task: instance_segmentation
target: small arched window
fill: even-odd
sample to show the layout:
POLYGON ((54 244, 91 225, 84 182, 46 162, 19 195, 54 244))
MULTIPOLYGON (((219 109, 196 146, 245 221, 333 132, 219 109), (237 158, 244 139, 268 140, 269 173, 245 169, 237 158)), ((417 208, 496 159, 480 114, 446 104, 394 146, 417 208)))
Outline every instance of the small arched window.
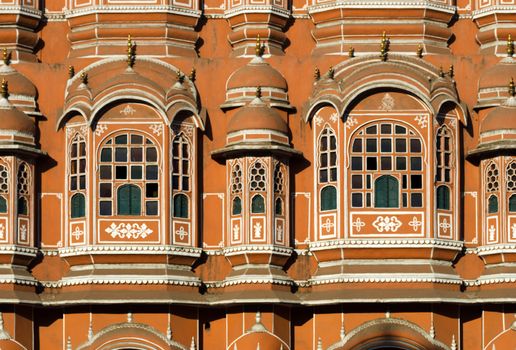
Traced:
POLYGON ((509 198, 509 212, 516 212, 516 193, 509 198))
POLYGON ((251 205, 251 213, 256 214, 266 213, 265 212, 265 204, 264 197, 261 195, 256 195, 252 198, 251 205))
POLYGON ((450 191, 448 187, 443 185, 437 188, 437 199, 436 197, 437 205, 437 209, 451 210, 450 209, 450 191))
POLYGON ((330 128, 326 128, 320 133, 319 144, 319 158, 318 162, 319 166, 319 183, 323 184, 324 183, 333 182, 337 181, 337 139, 334 132, 330 128))
POLYGON ((74 195, 73 195, 71 199, 71 218, 80 218, 85 217, 85 197, 82 193, 78 193, 74 195))
POLYGON ((173 216, 177 218, 188 218, 188 198, 186 195, 182 194, 176 194, 174 197, 174 201, 173 216))
POLYGON ((277 198, 275 202, 275 214, 279 216, 283 215, 283 202, 281 198, 277 198))
POLYGON ((398 180, 394 177, 389 175, 384 175, 375 180, 375 208, 395 208, 399 207, 399 184, 398 180))
POLYGON ((335 186, 325 186, 321 191, 321 211, 334 210, 337 208, 337 191, 335 186))
POLYGON ((28 205, 27 200, 23 197, 19 197, 18 200, 18 207, 17 214, 20 215, 28 215, 28 205))
POLYGON ((7 201, 5 197, 4 196, 0 196, 0 213, 7 213, 7 201))
POLYGON ((190 144, 187 138, 183 133, 179 133, 173 140, 172 151, 172 189, 175 191, 190 191, 190 156, 191 152, 190 148, 190 144))
POLYGON ((86 143, 84 138, 79 135, 75 135, 71 142, 70 147, 70 176, 69 178, 70 182, 69 186, 71 191, 82 190, 86 189, 86 143))
POLYGON ((493 195, 489 197, 488 202, 488 213, 490 214, 497 213, 498 211, 498 197, 494 195, 493 195))
POLYGON ((117 201, 118 215, 141 215, 141 190, 138 186, 134 185, 124 185, 119 187, 117 195, 117 201))
POLYGON ((236 197, 233 199, 232 208, 232 215, 240 215, 242 211, 242 205, 240 197, 236 197))

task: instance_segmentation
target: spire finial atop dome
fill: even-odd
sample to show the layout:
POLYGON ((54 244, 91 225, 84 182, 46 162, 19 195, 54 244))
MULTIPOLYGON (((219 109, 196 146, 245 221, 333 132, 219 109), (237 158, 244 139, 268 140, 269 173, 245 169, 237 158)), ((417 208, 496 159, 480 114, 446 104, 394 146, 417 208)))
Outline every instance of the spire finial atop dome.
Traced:
POLYGON ((383 31, 380 48, 380 57, 382 61, 386 61, 387 59, 387 54, 389 47, 390 41, 388 37, 387 38, 386 33, 387 32, 383 31))
POLYGON ((263 47, 261 43, 260 37, 259 33, 257 36, 255 49, 255 53, 257 57, 261 57, 263 53, 263 47))
POLYGON ((511 78, 509 83, 508 92, 510 96, 510 97, 514 97, 516 93, 516 91, 514 81, 512 77, 511 78))
POLYGON ((261 87, 259 86, 256 88, 255 97, 260 99, 262 96, 262 94, 261 87))
POLYGON ((0 92, 1 96, 5 99, 8 99, 9 94, 8 91, 8 82, 4 79, 2 79, 1 87, 0 92))
POLYGON ((131 37, 130 33, 128 36, 127 43, 127 62, 128 68, 132 68, 134 65, 135 60, 134 49, 134 45, 131 38, 131 37))
POLYGON ((4 47, 3 50, 3 61, 4 65, 8 66, 10 64, 10 60, 11 56, 9 52, 8 53, 7 48, 4 47))
POLYGON ((422 58, 423 56, 423 45, 421 44, 419 44, 417 49, 416 51, 416 55, 418 58, 422 58))
POLYGON ((509 34, 507 40, 507 53, 508 57, 512 57, 514 54, 514 42, 512 40, 511 34, 509 34))
POLYGON ((73 78, 75 74, 75 70, 73 65, 69 65, 68 70, 69 79, 73 78))

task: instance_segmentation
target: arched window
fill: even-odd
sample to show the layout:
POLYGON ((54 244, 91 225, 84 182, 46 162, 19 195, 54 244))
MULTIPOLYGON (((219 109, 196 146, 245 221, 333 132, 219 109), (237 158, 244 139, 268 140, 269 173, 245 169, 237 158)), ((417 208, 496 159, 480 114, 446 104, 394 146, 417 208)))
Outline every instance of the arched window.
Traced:
POLYGON ((258 195, 253 196, 251 204, 251 213, 256 214, 266 213, 265 212, 265 203, 264 198, 263 196, 258 194, 258 195))
POLYGON ((491 195, 488 200, 488 213, 490 214, 497 213, 498 211, 498 197, 495 195, 491 195))
POLYGON ((182 194, 176 194, 174 197, 174 201, 173 216, 177 218, 188 218, 188 198, 186 195, 182 194))
POLYGON ((367 124, 359 129, 353 136, 350 143, 349 176, 349 186, 351 197, 351 208, 369 208, 373 207, 382 208, 402 207, 407 208, 419 208, 423 207, 424 191, 424 151, 422 139, 416 131, 407 125, 395 122, 383 121, 367 124), (385 178, 379 184, 372 186, 376 175, 397 175, 389 180, 385 178), (384 197, 378 197, 378 191, 388 191, 391 195, 388 200, 384 197), (394 186, 395 182, 397 190, 394 195, 394 188, 389 189, 382 186, 394 186), (371 199, 375 193, 375 204, 371 199))
POLYGON ((516 193, 509 198, 509 212, 516 212, 516 193))
POLYGON ((321 211, 334 210, 337 208, 337 191, 335 186, 325 186, 321 191, 321 211))
POLYGON ((445 124, 438 129, 436 137, 436 169, 435 182, 451 183, 452 179, 452 135, 449 129, 445 124))
POLYGON ((82 190, 86 189, 86 143, 83 137, 79 135, 75 135, 71 142, 70 147, 70 175, 69 179, 70 181, 69 185, 70 191, 82 190))
POLYGON ((334 131, 329 128, 325 128, 320 135, 318 149, 319 161, 318 159, 319 171, 319 183, 323 184, 337 181, 337 139, 335 135, 334 131))
POLYGON ((374 184, 375 202, 375 208, 395 208, 399 207, 399 184, 398 180, 394 177, 389 175, 384 175, 376 179, 374 184))
POLYGON ((283 202, 281 198, 277 198, 275 202, 275 214, 279 216, 283 215, 283 202))
POLYGON ((27 200, 23 197, 19 197, 18 200, 18 207, 17 214, 22 215, 28 215, 28 205, 27 200))
POLYGON ((124 185, 119 187, 117 193, 117 215, 141 215, 141 190, 138 186, 134 185, 124 185))
POLYGON ((436 204, 437 208, 437 209, 450 210, 450 191, 448 187, 443 185, 442 185, 437 188, 436 204))
POLYGON ((99 186, 99 214, 103 216, 111 216, 114 211, 118 215, 158 215, 159 210, 160 186, 160 175, 158 153, 158 148, 148 136, 137 132, 125 132, 106 139, 101 146, 99 154, 99 171, 98 176, 99 186), (124 201, 120 201, 120 194, 124 198, 136 197, 137 191, 141 191, 138 197, 138 207, 135 199, 133 198, 133 206, 129 207, 124 201), (120 189, 128 184, 132 183, 133 187, 125 188, 121 193, 120 189), (145 210, 141 213, 142 199, 145 210), (115 202, 114 195, 118 196, 115 202), (137 212, 139 214, 127 214, 137 212), (140 195, 143 190, 143 197, 140 195))
POLYGON ((9 190, 9 178, 8 169, 5 165, 0 165, 0 213, 7 213, 8 209, 7 198, 8 198, 9 190))
POLYGON ((234 197, 232 205, 232 215, 240 215, 242 211, 242 203, 240 197, 234 197))
POLYGON ((173 191, 190 191, 190 144, 188 140, 185 135, 181 132, 173 139, 172 152, 172 187, 173 191))
POLYGON ((85 217, 85 196, 81 193, 77 193, 71 197, 71 218, 80 218, 85 217))

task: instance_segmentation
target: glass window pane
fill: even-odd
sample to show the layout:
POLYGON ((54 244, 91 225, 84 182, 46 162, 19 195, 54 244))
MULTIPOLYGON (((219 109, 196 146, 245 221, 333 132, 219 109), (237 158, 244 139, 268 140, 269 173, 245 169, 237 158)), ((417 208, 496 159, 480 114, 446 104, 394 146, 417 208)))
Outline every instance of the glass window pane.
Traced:
POLYGON ((407 130, 405 127, 398 125, 396 125, 395 128, 395 133, 398 134, 406 134, 407 130))
POLYGON ((147 201, 146 204, 146 215, 158 215, 158 201, 147 201))
POLYGON ((352 150, 354 152, 362 152, 362 139, 358 138, 356 139, 355 139, 353 143, 352 150))
POLYGON ((71 174, 76 174, 77 172, 77 162, 76 160, 72 160, 70 166, 71 164, 71 174))
POLYGON ((131 144, 143 144, 143 137, 139 135, 131 135, 131 144))
POLYGON ((138 165, 132 165, 131 168, 131 179, 135 180, 139 180, 143 179, 143 167, 138 165))
POLYGON ((77 157, 78 152, 76 151, 78 151, 77 147, 77 143, 72 143, 71 148, 71 157, 77 157))
POLYGON ((366 152, 370 152, 375 153, 377 152, 377 140, 375 139, 366 139, 366 152))
POLYGON ((86 169, 86 160, 84 159, 80 159, 79 162, 79 171, 80 173, 84 173, 86 169))
POLYGON ((240 215, 241 213, 242 208, 241 204, 241 200, 239 197, 235 197, 233 200, 232 209, 232 215, 240 215))
POLYGON ((391 139, 381 139, 381 152, 392 152, 392 143, 391 139))
POLYGON ((251 213, 255 214, 258 213, 265 213, 265 204, 263 196, 259 195, 255 195, 252 199, 251 208, 251 213))
POLYGON ((363 179, 362 175, 352 175, 352 188, 355 189, 362 189, 363 187, 363 179))
POLYGON ((135 162, 139 162, 143 161, 143 148, 138 147, 136 148, 131 148, 131 161, 135 162))
POLYGON ((516 212, 516 195, 512 195, 509 200, 509 211, 512 212, 516 212))
POLYGON ((377 170, 377 158, 375 157, 366 157, 366 170, 377 170))
POLYGON ((323 167, 327 167, 328 165, 328 154, 326 153, 321 153, 320 156, 320 166, 323 167))
POLYGON ((410 151, 414 153, 420 153, 421 151, 421 143, 419 139, 410 139, 410 151))
POLYGON ((86 177, 85 175, 81 175, 79 178, 79 189, 86 189, 86 177))
POLYGON ((116 179, 122 180, 127 179, 127 166, 117 166, 115 167, 116 179))
POLYGON ((408 207, 408 195, 407 193, 403 193, 402 196, 402 205, 404 208, 408 207))
POLYGON ((277 198, 275 202, 275 215, 279 215, 279 216, 283 215, 283 204, 281 198, 277 198))
POLYGON ((101 183, 99 189, 100 197, 105 198, 110 198, 112 195, 112 187, 111 183, 101 183))
POLYGON ((420 193, 412 193, 411 196, 411 207, 418 208, 422 207, 423 206, 422 199, 422 194, 420 193))
POLYGON ((320 150, 322 151, 326 151, 328 148, 328 137, 326 136, 322 136, 320 140, 320 150))
POLYGON ((330 168, 330 181, 337 181, 337 170, 336 168, 332 168, 331 170, 330 168))
POLYGON ((381 134, 391 134, 392 132, 392 125, 390 124, 381 124, 381 134))
POLYGON ((411 189, 422 189, 422 175, 411 175, 410 177, 411 185, 410 183, 411 189))
POLYGON ((420 157, 411 157, 410 162, 411 160, 411 170, 422 170, 422 158, 420 157))
POLYGON ((156 162, 157 160, 157 149, 154 147, 148 147, 146 150, 146 161, 149 162, 156 162))
POLYGON ((104 216, 108 216, 112 215, 112 202, 110 201, 101 201, 99 204, 99 214, 104 216))
POLYGON ((392 170, 392 159, 389 155, 389 157, 381 157, 381 170, 392 170))
POLYGON ((112 160, 112 149, 110 148, 103 148, 101 152, 101 162, 111 162, 112 160))
POLYGON ((352 193, 351 201, 352 203, 352 207, 363 207, 363 197, 362 193, 352 193))
POLYGON ((406 139, 397 139, 395 140, 396 148, 396 152, 406 152, 407 148, 407 146, 406 139))
POLYGON ((5 197, 1 196, 0 197, 0 213, 7 213, 7 201, 5 197))
POLYGON ((125 148, 116 148, 115 151, 115 161, 118 162, 127 162, 127 149, 125 148))
POLYGON ((489 197, 488 204, 488 213, 497 213, 498 211, 498 199, 497 197, 493 195, 494 196, 489 197))
POLYGON ((158 184, 156 183, 147 183, 146 186, 146 198, 157 198, 158 196, 158 184))
POLYGON ((187 191, 189 191, 189 178, 187 177, 183 177, 182 180, 182 190, 187 191))
POLYGON ((405 170, 407 169, 406 158, 407 157, 396 157, 396 170, 405 170))
POLYGON ((100 169, 100 179, 104 179, 108 180, 112 178, 112 167, 110 166, 102 166, 101 164, 100 169))
POLYGON ((123 145, 127 144, 127 135, 120 135, 115 138, 115 144, 123 144, 123 145))
POLYGON ((149 180, 157 180, 158 178, 158 166, 153 165, 151 166, 146 166, 146 179, 149 180))
POLYGON ((373 126, 367 127, 366 130, 366 134, 377 134, 377 126, 375 125, 373 126))
POLYGON ((72 191, 77 190, 77 178, 78 177, 75 176, 71 177, 70 182, 70 190, 72 191))
POLYGON ((323 183, 328 182, 328 170, 324 169, 323 169, 319 171, 320 182, 323 183))
POLYGON ((451 174, 450 169, 445 169, 444 173, 445 175, 445 182, 450 182, 451 178, 451 174))
POLYGON ((362 158, 360 157, 351 157, 351 170, 357 170, 359 171, 363 169, 362 160, 362 158))

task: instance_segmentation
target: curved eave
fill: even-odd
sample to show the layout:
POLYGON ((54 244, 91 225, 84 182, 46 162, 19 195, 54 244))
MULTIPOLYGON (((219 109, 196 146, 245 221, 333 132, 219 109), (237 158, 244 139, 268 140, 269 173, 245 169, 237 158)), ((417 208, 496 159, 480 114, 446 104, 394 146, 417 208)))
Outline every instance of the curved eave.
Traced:
MULTIPOLYGON (((236 100, 228 100, 220 105, 221 110, 225 111, 245 106, 255 98, 244 98, 236 100)), ((296 108, 287 102, 284 102, 268 98, 262 96, 261 99, 269 105, 269 106, 288 111, 294 111, 296 108)))
POLYGON ((296 150, 291 147, 284 145, 273 143, 265 143, 240 143, 232 145, 227 146, 221 149, 216 150, 211 152, 211 156, 215 159, 223 159, 232 158, 236 156, 246 155, 253 154, 253 155, 260 154, 273 154, 285 156, 290 157, 301 157, 303 156, 302 152, 296 150))
POLYGON ((69 117, 74 112, 79 114, 86 120, 84 121, 88 121, 88 116, 91 113, 90 106, 83 102, 76 104, 72 107, 64 111, 58 119, 56 123, 56 131, 60 129, 65 119, 69 117))
POLYGON ((166 113, 171 124, 179 112, 184 111, 188 111, 192 113, 194 121, 195 121, 196 127, 203 131, 205 130, 206 118, 206 111, 203 107, 199 112, 197 109, 192 103, 192 101, 184 100, 175 100, 167 107, 167 111, 166 113))
POLYGON ((25 155, 32 157, 43 157, 49 155, 45 151, 26 145, 14 143, 10 143, 6 144, 0 144, 0 154, 4 155, 5 154, 11 154, 13 153, 25 155))
POLYGON ((477 160, 505 154, 516 154, 516 140, 501 140, 487 143, 483 143, 479 144, 476 148, 467 153, 467 158, 471 160, 477 160))

